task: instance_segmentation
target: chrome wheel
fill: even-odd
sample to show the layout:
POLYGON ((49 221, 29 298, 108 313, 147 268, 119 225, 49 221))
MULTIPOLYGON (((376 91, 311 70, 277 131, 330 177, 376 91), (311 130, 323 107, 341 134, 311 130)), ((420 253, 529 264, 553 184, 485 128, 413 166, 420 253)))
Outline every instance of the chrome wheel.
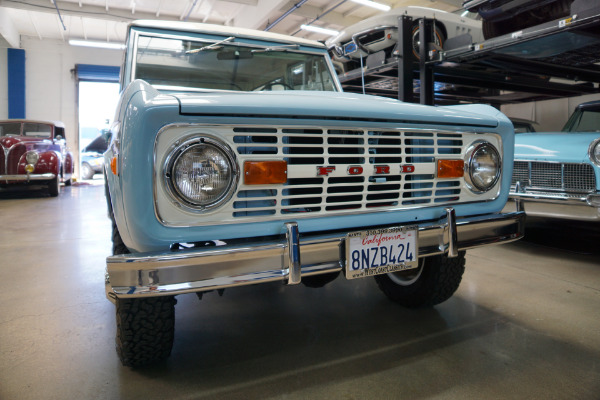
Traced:
POLYGON ((420 259, 418 267, 416 268, 387 274, 392 282, 396 283, 398 285, 404 286, 408 286, 414 284, 418 280, 422 273, 424 266, 424 259, 420 259))

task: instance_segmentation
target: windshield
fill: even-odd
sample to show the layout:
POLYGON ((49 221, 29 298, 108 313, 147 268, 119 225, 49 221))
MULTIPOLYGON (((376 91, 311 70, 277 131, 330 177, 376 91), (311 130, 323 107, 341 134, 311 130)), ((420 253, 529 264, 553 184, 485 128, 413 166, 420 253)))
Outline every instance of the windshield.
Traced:
POLYGON ((588 109, 578 108, 572 115, 564 126, 563 131, 568 132, 600 132, 600 109, 588 109))
POLYGON ((0 123, 0 136, 17 136, 22 135, 31 137, 50 138, 52 133, 52 126, 47 124, 41 123, 33 123, 27 122, 22 124, 21 122, 8 122, 6 123, 0 123), (21 133, 21 127, 23 124, 23 130, 21 133))
POLYGON ((0 136, 19 136, 21 133, 21 123, 16 123, 10 122, 8 123, 0 123, 0 136))
POLYGON ((259 48, 242 46, 230 43, 236 39, 228 38, 220 42, 212 43, 144 36, 139 36, 135 64, 134 79, 142 79, 155 86, 182 89, 207 89, 249 91, 270 90, 305 90, 336 91, 335 82, 327 65, 325 54, 311 54, 297 51, 297 45, 283 45, 270 48, 259 48))

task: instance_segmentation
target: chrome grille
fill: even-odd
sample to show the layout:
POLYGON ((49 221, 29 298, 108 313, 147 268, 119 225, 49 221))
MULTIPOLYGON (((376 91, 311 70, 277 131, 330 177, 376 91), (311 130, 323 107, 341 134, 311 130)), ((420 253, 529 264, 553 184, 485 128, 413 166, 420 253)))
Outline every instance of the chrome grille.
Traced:
POLYGON ((244 186, 238 193, 233 205, 233 217, 252 217, 294 214, 331 213, 345 211, 446 204, 461 202, 462 179, 440 180, 435 179, 435 158, 460 158, 465 144, 463 134, 448 132, 346 129, 234 127, 232 140, 236 151, 242 162, 246 159, 285 159, 288 164, 288 182, 276 188, 263 189, 244 186), (316 176, 317 168, 323 166, 335 167, 336 173, 331 176, 316 176), (389 166, 391 172, 385 175, 374 173, 374 166, 389 166), (401 173, 402 166, 414 166, 414 173, 401 173), (354 176, 348 173, 353 168, 361 173, 354 176))
POLYGON ((522 187, 531 189, 555 191, 588 192, 596 191, 596 181, 594 169, 591 164, 538 162, 530 161, 515 161, 512 180, 512 184, 516 186, 516 182, 520 182, 522 187))

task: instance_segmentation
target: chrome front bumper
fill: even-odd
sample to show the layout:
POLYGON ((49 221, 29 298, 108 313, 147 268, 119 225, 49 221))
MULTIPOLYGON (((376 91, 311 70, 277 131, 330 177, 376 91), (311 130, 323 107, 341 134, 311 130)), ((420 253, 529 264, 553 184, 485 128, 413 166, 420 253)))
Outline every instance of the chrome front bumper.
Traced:
POLYGON ((502 212, 511 212, 516 210, 523 211, 530 216, 565 219, 583 221, 596 221, 600 220, 600 194, 583 194, 580 196, 568 196, 567 194, 557 193, 514 192, 511 192, 509 201, 502 212))
MULTIPOLYGON (((106 294, 111 302, 118 298, 169 295, 205 291, 266 282, 281 281, 287 284, 299 284, 302 277, 341 271, 343 267, 346 232, 324 232, 300 235, 296 222, 287 222, 285 226, 287 233, 279 240, 212 247, 195 248, 183 251, 116 255, 107 258, 106 294)), ((420 257, 446 254, 450 257, 455 257, 459 251, 486 245, 510 242, 523 237, 525 216, 522 212, 488 215, 456 219, 453 208, 447 208, 445 217, 437 221, 419 224, 418 244, 420 257)))
POLYGON ((48 180, 54 179, 57 175, 53 173, 45 173, 43 174, 29 174, 7 175, 0 175, 0 181, 16 181, 23 182, 23 181, 27 182, 31 181, 48 180))

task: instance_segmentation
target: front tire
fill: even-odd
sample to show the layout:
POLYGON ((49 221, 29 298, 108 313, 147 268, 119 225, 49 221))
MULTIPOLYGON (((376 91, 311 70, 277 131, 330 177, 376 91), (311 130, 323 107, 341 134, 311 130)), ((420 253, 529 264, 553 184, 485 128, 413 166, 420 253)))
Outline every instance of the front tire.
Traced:
POLYGON ((138 367, 150 364, 166 358, 170 355, 174 338, 175 309, 176 299, 172 296, 123 299, 116 299, 116 323, 117 327, 116 342, 116 349, 123 366, 138 367))
POLYGON ((56 177, 49 182, 48 187, 48 192, 51 197, 56 197, 59 195, 60 191, 60 178, 58 174, 56 177))
POLYGON ((84 162, 83 164, 82 162, 81 171, 82 179, 87 180, 92 179, 95 173, 91 166, 86 162, 84 162))
POLYGON ((374 276, 379 288, 390 300, 409 308, 428 307, 439 304, 450 298, 459 287, 465 267, 465 252, 460 252, 457 258, 449 258, 443 255, 419 259, 419 268, 394 273, 374 276))

